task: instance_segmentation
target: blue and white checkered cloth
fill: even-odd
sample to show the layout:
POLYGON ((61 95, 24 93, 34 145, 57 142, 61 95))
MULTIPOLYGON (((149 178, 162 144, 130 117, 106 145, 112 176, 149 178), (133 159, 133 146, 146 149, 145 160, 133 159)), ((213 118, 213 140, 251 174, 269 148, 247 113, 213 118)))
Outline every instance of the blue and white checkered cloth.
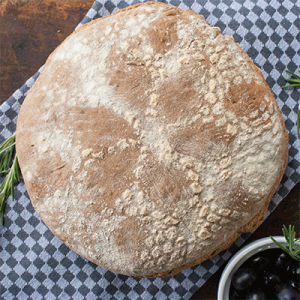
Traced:
MULTIPOLYGON (((163 278, 149 279, 145 278, 141 279, 117 274, 104 269, 79 256, 66 247, 44 224, 31 205, 24 183, 21 182, 16 188, 15 195, 16 200, 8 199, 5 214, 5 226, 0 228, 0 298, 5 300, 14 299, 71 299, 75 300, 84 299, 188 299, 219 269, 251 234, 244 234, 227 250, 195 267, 186 270, 174 276, 163 278)), ((267 82, 273 92, 282 111, 289 136, 289 159, 287 168, 281 183, 269 207, 267 215, 269 215, 300 179, 300 139, 296 132, 296 121, 300 89, 282 90, 281 86, 286 84, 284 77, 289 77, 285 69, 294 72, 300 67, 300 0, 182 0, 171 0, 166 2, 184 9, 191 9, 204 16, 210 25, 220 27, 224 35, 231 35, 250 57, 256 65, 260 67, 267 82)), ((41 72, 42 68, 10 97, 0 108, 0 141, 8 137, 15 131, 19 109, 27 93, 41 72)), ((140 2, 135 0, 97 0, 77 28, 94 19, 108 15, 122 8, 140 2)))

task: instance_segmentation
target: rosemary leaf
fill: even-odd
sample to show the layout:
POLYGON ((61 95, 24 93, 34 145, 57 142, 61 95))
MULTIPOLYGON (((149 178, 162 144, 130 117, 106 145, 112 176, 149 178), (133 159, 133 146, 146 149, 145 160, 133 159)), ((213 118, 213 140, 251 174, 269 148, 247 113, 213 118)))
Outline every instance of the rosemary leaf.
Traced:
MULTIPOLYGON (((290 74, 297 79, 289 78, 285 78, 286 81, 292 83, 292 84, 281 87, 284 88, 289 88, 300 87, 300 76, 288 70, 285 71, 290 74)), ((299 134, 300 126, 300 101, 299 103, 297 115, 297 134, 299 134)), ((298 71, 299 73, 300 71, 300 70, 298 71)))
POLYGON ((300 251, 294 249, 295 243, 300 241, 300 238, 296 239, 295 236, 296 232, 295 234, 294 226, 289 225, 289 226, 288 230, 284 224, 282 230, 282 231, 288 245, 284 246, 277 241, 271 236, 270 237, 274 243, 284 251, 289 254, 292 258, 298 261, 300 261, 300 251))
MULTIPOLYGON (((286 70, 286 72, 299 79, 300 79, 300 76, 296 75, 296 74, 288 70, 286 70)), ((298 72, 300 72, 299 70, 298 72)))
POLYGON ((297 87, 299 85, 300 87, 300 80, 297 79, 285 78, 286 81, 289 82, 297 84, 297 87))
POLYGON ((281 87, 284 88, 297 87, 300 85, 296 84, 290 84, 292 85, 288 85, 281 87))
POLYGON ((14 200, 14 187, 15 183, 19 182, 21 177, 21 173, 18 162, 17 155, 18 154, 14 154, 15 138, 15 134, 14 134, 3 142, 0 146, 0 174, 6 174, 6 176, 2 182, 0 186, 0 224, 3 225, 4 223, 4 215, 5 205, 7 198, 11 195, 14 200))

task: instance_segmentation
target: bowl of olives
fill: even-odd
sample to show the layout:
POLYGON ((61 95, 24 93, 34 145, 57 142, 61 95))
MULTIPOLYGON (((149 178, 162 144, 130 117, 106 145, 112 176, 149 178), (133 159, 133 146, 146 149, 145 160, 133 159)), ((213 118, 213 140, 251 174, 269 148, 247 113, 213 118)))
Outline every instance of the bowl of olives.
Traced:
POLYGON ((228 263, 223 272, 219 283, 218 292, 218 300, 267 300, 300 300, 300 239, 295 239, 295 233, 290 225, 289 231, 284 227, 284 236, 268 237, 257 240, 244 247, 233 256, 228 263))

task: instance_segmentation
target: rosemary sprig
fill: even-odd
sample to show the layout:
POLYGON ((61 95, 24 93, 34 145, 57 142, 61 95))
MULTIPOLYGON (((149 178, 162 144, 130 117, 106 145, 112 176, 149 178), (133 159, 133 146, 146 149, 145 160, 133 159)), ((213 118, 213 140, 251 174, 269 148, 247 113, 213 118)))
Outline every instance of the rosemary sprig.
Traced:
POLYGON ((286 240, 288 245, 284 246, 278 242, 271 236, 270 237, 274 243, 284 251, 289 254, 292 258, 298 261, 300 261, 300 250, 295 250, 294 247, 296 242, 300 242, 300 238, 296 239, 295 237, 295 233, 294 226, 289 225, 289 226, 288 230, 284 224, 282 230, 284 236, 286 240))
POLYGON ((15 140, 15 134, 14 134, 5 140, 0 146, 0 175, 6 174, 6 176, 2 182, 0 186, 0 212, 1 218, 0 223, 2 227, 4 223, 4 215, 5 203, 10 194, 14 200, 14 184, 20 181, 21 173, 18 162, 17 155, 18 154, 14 154, 15 140))
MULTIPOLYGON (((300 76, 288 70, 285 71, 290 74, 297 79, 289 78, 285 78, 286 81, 291 83, 292 84, 281 87, 283 88, 288 88, 299 87, 300 85, 300 76)), ((297 134, 299 134, 300 124, 300 103, 299 101, 297 116, 297 134)), ((298 71, 299 73, 300 71, 300 70, 298 71)))

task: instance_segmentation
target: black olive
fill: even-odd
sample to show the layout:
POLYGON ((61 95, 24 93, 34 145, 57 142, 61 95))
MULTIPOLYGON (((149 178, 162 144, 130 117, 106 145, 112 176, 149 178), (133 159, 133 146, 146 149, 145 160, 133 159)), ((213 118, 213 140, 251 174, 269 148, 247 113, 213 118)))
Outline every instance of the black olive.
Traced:
POLYGON ((230 291, 230 293, 229 300, 240 300, 244 298, 243 295, 241 295, 238 291, 232 289, 230 289, 234 291, 230 291))
POLYGON ((300 261, 294 261, 292 265, 291 266, 290 271, 292 275, 293 276, 294 276, 300 280, 300 261))
POLYGON ((289 285, 285 284, 280 284, 282 285, 277 286, 275 290, 276 294, 277 300, 300 300, 300 294, 294 289, 289 285))
POLYGON ((300 300, 300 262, 295 261, 286 253, 279 249, 269 249, 256 254, 245 261, 233 276, 230 292, 230 300, 258 300, 262 299, 293 300, 300 300))
POLYGON ((256 291, 258 292, 252 292, 248 293, 245 297, 245 300, 265 300, 266 298, 264 292, 260 291, 256 291))
POLYGON ((263 277, 263 281, 264 285, 270 288, 274 288, 281 283, 281 281, 279 275, 272 273, 266 272, 263 277))
POLYGON ((279 269, 285 272, 289 271, 290 267, 291 266, 293 262, 291 257, 290 256, 290 255, 285 252, 282 252, 278 257, 276 261, 275 262, 275 266, 279 269))
POLYGON ((291 277, 288 281, 288 284, 292 286, 296 291, 298 291, 299 294, 300 290, 300 283, 299 279, 298 279, 294 277, 292 279, 291 277))
POLYGON ((269 259, 266 257, 259 255, 258 255, 249 260, 249 267, 251 267, 253 269, 258 271, 264 269, 269 263, 269 259))
POLYGON ((255 281, 256 279, 256 274, 252 269, 248 269, 244 268, 245 269, 238 269, 234 275, 233 276, 232 280, 232 284, 236 290, 241 291, 245 290, 251 287, 255 281))

